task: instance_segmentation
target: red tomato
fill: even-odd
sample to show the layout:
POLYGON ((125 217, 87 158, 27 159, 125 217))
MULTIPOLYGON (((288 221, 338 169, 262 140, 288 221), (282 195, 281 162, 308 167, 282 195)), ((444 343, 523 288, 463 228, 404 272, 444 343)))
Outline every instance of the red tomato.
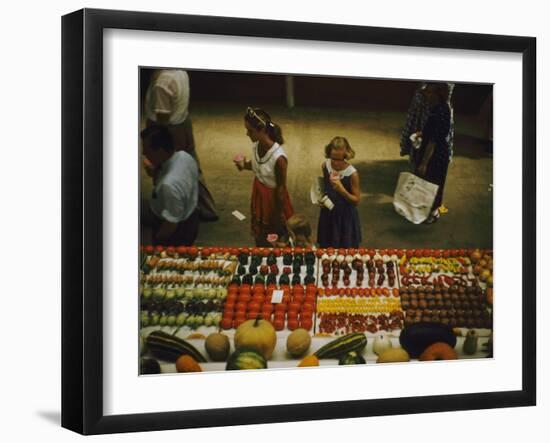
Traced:
POLYGON ((272 314, 268 312, 262 311, 261 315, 263 319, 263 320, 267 321, 271 323, 272 321, 272 314))
POLYGON ((192 257, 196 257, 198 254, 198 248, 193 246, 190 246, 188 250, 188 254, 192 257))
POLYGON ((245 312, 246 312, 247 308, 247 303, 245 302, 240 301, 236 303, 235 308, 236 311, 245 312))
POLYGON ((224 310, 222 317, 226 317, 230 318, 234 317, 234 311, 232 310, 224 310))
POLYGON ((259 315, 260 317, 259 311, 249 311, 247 315, 247 319, 256 319, 259 315))
POLYGON ((266 311, 273 312, 274 308, 274 305, 268 301, 264 301, 264 302, 262 305, 262 311, 266 311))
POLYGON ((310 283, 308 284, 307 284, 306 288, 306 292, 310 291, 318 289, 317 288, 317 287, 314 283, 310 283))
POLYGON ((306 311, 312 312, 314 309, 314 304, 305 302, 302 306, 302 312, 306 311))
POLYGON ((278 257, 281 255, 281 251, 280 248, 275 248, 274 247, 273 252, 276 257, 278 257))
POLYGON ((295 311, 289 311, 287 314, 287 319, 290 320, 297 320, 298 316, 298 313, 295 311))
POLYGON ((231 301, 227 299, 224 305, 224 310, 234 310, 235 308, 235 301, 231 300, 231 301))
POLYGON ((297 254, 302 254, 303 252, 303 248, 299 247, 295 247, 294 251, 296 255, 297 254))
POLYGON ((265 297, 262 295, 255 294, 252 298, 251 301, 259 303, 261 306, 264 303, 265 297))
POLYGON ((237 301, 240 302, 246 303, 250 302, 251 298, 251 295, 248 293, 242 293, 238 295, 237 301))
POLYGON ((289 313, 291 311, 297 312, 300 310, 301 306, 301 304, 293 301, 288 305, 288 309, 289 313))
POLYGON ((155 252, 157 253, 161 253, 164 249, 163 246, 159 245, 158 244, 155 248, 155 252))
POLYGON ((289 319, 287 322, 287 328, 292 331, 298 328, 298 320, 296 319, 289 319))
POLYGON ((291 299, 290 295, 286 294, 284 294, 282 298, 282 303, 286 304, 290 303, 291 299))
POLYGON ((293 296, 292 301, 301 305, 304 301, 305 300, 305 296, 302 294, 297 295, 293 296))
POLYGON ((273 322, 274 329, 277 331, 283 330, 284 328, 284 319, 275 318, 273 322))
POLYGON ((318 258, 321 258, 322 256, 325 252, 325 250, 321 248, 318 248, 315 253, 318 258))
POLYGON ((226 317, 222 318, 222 319, 220 324, 222 328, 223 329, 228 330, 226 329, 231 329, 233 322, 232 318, 226 317))
POLYGON ((286 312, 287 308, 287 307, 286 303, 280 303, 275 305, 275 312, 286 312))
POLYGON ((152 254, 154 251, 154 247, 152 245, 149 245, 145 246, 145 252, 148 254, 152 254))
POLYGON ((203 247, 201 250, 201 257, 209 257, 211 253, 211 251, 209 247, 203 247))
POLYGON ((236 310, 234 314, 234 318, 238 318, 245 319, 246 317, 246 311, 242 310, 236 310))
POLYGON ((313 323, 312 319, 310 318, 303 318, 305 319, 300 319, 300 327, 308 331, 312 329, 313 323))
POLYGON ((358 249, 358 253, 361 255, 366 255, 367 251, 366 248, 365 248, 362 247, 358 249))
POLYGON ((261 304, 253 301, 251 301, 247 306, 248 310, 251 311, 259 312, 261 308, 261 304))
POLYGON ((307 295, 304 300, 304 304, 307 303, 314 304, 316 300, 316 297, 313 295, 307 295))

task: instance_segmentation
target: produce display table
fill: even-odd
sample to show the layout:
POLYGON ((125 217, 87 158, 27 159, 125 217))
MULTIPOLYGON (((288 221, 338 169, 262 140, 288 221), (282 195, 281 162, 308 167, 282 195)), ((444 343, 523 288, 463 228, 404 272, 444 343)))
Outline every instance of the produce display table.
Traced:
MULTIPOLYGON (((333 249, 221 248, 203 247, 153 248, 149 246, 142 249, 140 293, 142 353, 144 358, 157 357, 156 348, 148 349, 147 338, 151 332, 159 330, 192 346, 201 354, 200 371, 226 370, 226 361, 213 361, 204 340, 212 333, 222 333, 228 338, 230 354, 235 350, 235 331, 246 321, 260 318, 270 323, 275 331, 276 342, 267 364, 268 368, 297 367, 304 355, 314 354, 322 347, 347 334, 364 334, 367 343, 356 351, 367 364, 376 363, 381 342, 399 349, 402 328, 422 323, 444 325, 456 335, 455 353, 458 359, 490 357, 492 333, 492 251, 460 250, 333 249), (287 349, 287 337, 296 329, 307 330, 311 341, 303 356, 290 355, 287 349), (469 332, 470 347, 463 345, 469 332)), ((172 357, 157 359, 162 373, 177 372, 177 367, 172 357)), ((338 365, 339 358, 320 358, 318 365, 338 365)))

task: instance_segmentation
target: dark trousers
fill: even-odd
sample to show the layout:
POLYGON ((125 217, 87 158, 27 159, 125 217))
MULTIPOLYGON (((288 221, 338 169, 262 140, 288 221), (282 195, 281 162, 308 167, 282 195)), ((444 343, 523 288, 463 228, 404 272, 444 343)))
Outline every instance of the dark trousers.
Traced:
POLYGON ((154 218, 152 227, 153 235, 153 245, 172 246, 188 246, 193 245, 198 235, 199 227, 199 215, 198 210, 195 210, 187 219, 179 223, 174 233, 169 238, 162 241, 157 241, 156 239, 161 225, 163 221, 157 217, 154 218))

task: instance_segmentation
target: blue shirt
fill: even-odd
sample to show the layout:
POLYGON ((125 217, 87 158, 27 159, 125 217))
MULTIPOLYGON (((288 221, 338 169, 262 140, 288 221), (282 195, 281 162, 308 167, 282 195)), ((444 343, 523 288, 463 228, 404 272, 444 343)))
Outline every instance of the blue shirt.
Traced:
POLYGON ((159 218, 172 223, 178 223, 185 220, 193 213, 197 206, 198 200, 198 182, 199 174, 196 161, 187 153, 183 151, 177 151, 166 161, 162 165, 157 177, 150 205, 152 210, 159 218))

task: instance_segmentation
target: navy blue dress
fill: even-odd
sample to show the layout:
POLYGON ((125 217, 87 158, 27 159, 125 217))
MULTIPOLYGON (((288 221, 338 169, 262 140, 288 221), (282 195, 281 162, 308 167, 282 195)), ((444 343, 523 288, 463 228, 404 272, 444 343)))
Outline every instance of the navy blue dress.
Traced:
MULTIPOLYGON (((324 248, 328 247, 341 248, 357 248, 362 240, 358 209, 332 188, 330 181, 330 160, 328 160, 323 167, 323 173, 325 189, 326 194, 334 204, 333 210, 321 207, 317 233, 317 241, 320 247, 324 248)), ((356 170, 350 165, 345 171, 337 171, 341 173, 341 181, 345 189, 351 193, 351 173, 356 170)))

